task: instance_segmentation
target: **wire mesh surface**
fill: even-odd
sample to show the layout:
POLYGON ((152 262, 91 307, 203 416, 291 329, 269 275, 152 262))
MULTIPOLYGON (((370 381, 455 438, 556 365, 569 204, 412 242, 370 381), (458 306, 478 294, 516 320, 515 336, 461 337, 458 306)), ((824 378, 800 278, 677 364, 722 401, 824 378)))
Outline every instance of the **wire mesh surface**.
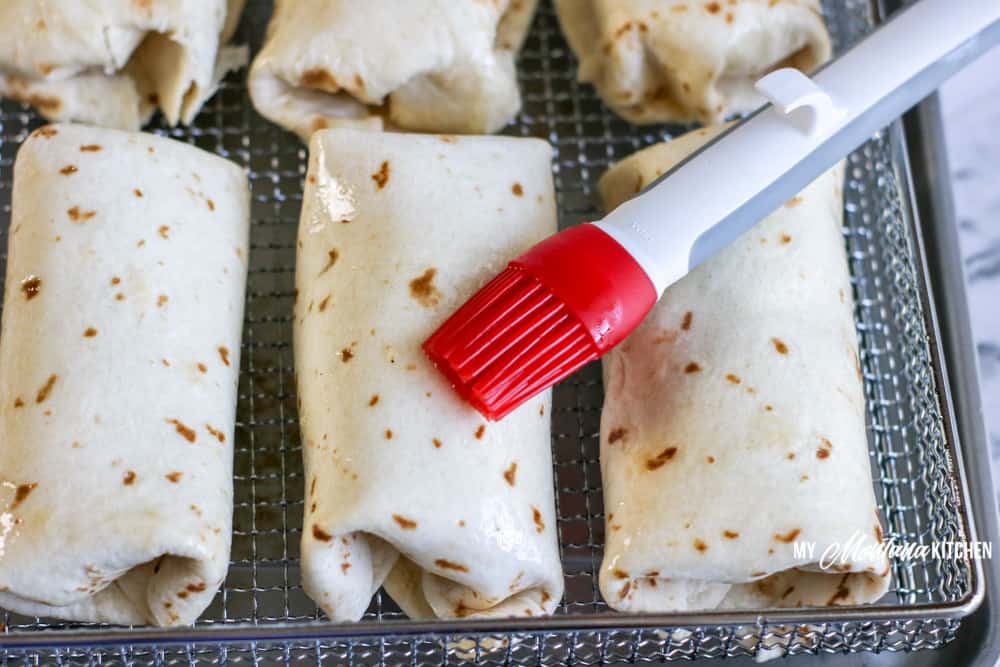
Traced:
MULTIPOLYGON (((221 155, 249 169, 253 193, 251 249, 235 449, 235 510, 231 568, 223 588, 190 634, 212 641, 235 638, 228 631, 244 623, 258 627, 298 624, 302 637, 327 624, 301 588, 298 565, 304 490, 291 344, 295 241, 306 162, 306 148, 293 136, 264 121, 252 109, 244 85, 245 71, 230 76, 191 128, 155 130, 221 155)), ((899 146, 886 130, 849 157, 846 190, 845 240, 849 253, 868 412, 868 433, 876 494, 889 539, 922 545, 965 538, 925 321, 899 146)), ((629 617, 620 616, 621 631, 538 631, 481 637, 433 633, 410 637, 342 638, 302 642, 202 643, 178 647, 57 648, 44 653, 8 649, 0 659, 0 665, 36 664, 51 658, 67 664, 160 664, 252 662, 332 662, 350 664, 439 664, 471 660, 489 665, 568 661, 578 664, 750 655, 776 642, 792 653, 904 650, 938 647, 952 639, 959 622, 935 613, 941 605, 966 599, 971 590, 969 561, 931 558, 923 561, 893 561, 893 588, 879 604, 928 608, 926 620, 811 623, 807 625, 713 625, 647 630, 628 629, 629 617)), ((590 86, 575 82, 576 63, 561 35, 550 3, 543 2, 519 62, 524 109, 507 133, 548 139, 556 149, 554 172, 562 227, 598 216, 595 182, 611 163, 683 129, 674 127, 635 128, 610 114, 590 86)), ((567 586, 558 614, 581 615, 609 612, 596 588, 605 530, 597 441, 603 393, 599 365, 593 364, 556 388, 552 420, 554 473, 561 550, 567 586)), ((0 248, 6 249, 13 159, 22 140, 44 121, 25 107, 8 101, 0 103, 0 248)), ((830 0, 824 9, 838 51, 868 31, 872 21, 868 0, 830 0)), ((93 626, 26 618, 0 611, 0 641, 26 635, 58 647, 62 632, 93 626)), ((266 0, 250 0, 238 38, 258 50, 271 8, 266 0)), ((380 622, 406 618, 381 591, 373 600, 365 619, 380 622)))

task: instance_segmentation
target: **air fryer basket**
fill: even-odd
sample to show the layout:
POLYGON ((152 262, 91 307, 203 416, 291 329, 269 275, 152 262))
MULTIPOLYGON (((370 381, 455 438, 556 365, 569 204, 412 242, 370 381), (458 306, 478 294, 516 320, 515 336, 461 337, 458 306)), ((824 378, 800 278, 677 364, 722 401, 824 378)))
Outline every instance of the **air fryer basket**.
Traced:
MULTIPOLYGON (((764 614, 727 612, 634 617, 611 612, 598 593, 597 576, 605 535, 597 436, 603 391, 597 363, 556 387, 552 417, 554 465, 560 543, 567 588, 556 617, 497 621, 410 622, 382 592, 375 596, 362 624, 330 625, 301 590, 298 562, 304 491, 291 345, 295 240, 307 155, 299 140, 262 119, 250 106, 243 71, 229 77, 192 127, 154 130, 217 153, 249 169, 253 192, 251 248, 235 452, 235 505, 232 565, 224 587, 195 627, 180 629, 117 628, 22 617, 0 611, 0 664, 17 666, 54 658, 70 664, 128 664, 333 661, 339 664, 405 665, 454 663, 525 664, 569 661, 578 664, 750 655, 773 645, 792 654, 914 650, 939 647, 952 639, 963 615, 973 610, 981 594, 981 573, 976 561, 942 558, 893 561, 893 588, 878 604, 866 607, 782 611, 764 614)), ((880 132, 848 158, 844 237, 849 253, 868 413, 868 437, 877 497, 889 539, 921 545, 974 538, 961 469, 953 466, 954 439, 920 256, 914 235, 906 155, 898 126, 880 132)), ((609 112, 591 87, 575 81, 576 63, 560 32, 550 1, 544 0, 518 64, 525 108, 506 133, 548 139, 557 149, 553 165, 561 227, 597 217, 596 180, 614 161, 684 130, 669 126, 634 128, 609 112)), ((6 248, 13 160, 19 144, 44 121, 27 108, 6 100, 0 104, 0 248, 6 248)), ((875 22, 869 0, 825 0, 825 15, 838 52, 863 36, 875 22)), ((250 0, 237 39, 259 49, 271 8, 269 0, 250 0)))

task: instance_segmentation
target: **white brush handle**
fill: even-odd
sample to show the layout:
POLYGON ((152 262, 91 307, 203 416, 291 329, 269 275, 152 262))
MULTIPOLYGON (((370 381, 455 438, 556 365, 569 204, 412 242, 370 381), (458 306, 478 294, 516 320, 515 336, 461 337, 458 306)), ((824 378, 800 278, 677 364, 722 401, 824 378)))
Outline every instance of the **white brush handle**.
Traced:
POLYGON ((811 79, 794 70, 778 70, 758 82, 758 90, 773 103, 701 150, 635 198, 623 204, 597 224, 630 252, 650 277, 659 293, 797 192, 819 174, 940 85, 951 74, 1000 38, 1000 0, 921 0, 893 18, 811 79))

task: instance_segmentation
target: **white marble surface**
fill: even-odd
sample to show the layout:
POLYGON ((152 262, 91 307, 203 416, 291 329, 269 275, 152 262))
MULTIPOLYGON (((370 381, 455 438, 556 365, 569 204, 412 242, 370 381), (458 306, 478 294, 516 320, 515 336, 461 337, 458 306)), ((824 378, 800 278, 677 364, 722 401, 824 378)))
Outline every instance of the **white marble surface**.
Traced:
POLYGON ((946 140, 966 275, 973 330, 979 357, 980 380, 992 455, 994 480, 1000 497, 1000 48, 996 47, 947 83, 941 91, 946 140))

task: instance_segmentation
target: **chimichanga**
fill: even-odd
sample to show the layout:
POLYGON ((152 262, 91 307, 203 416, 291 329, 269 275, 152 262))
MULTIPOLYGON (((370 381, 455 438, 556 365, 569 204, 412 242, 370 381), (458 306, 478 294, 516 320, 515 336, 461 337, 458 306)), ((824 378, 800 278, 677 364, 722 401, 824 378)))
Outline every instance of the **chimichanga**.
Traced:
POLYGON ((565 35, 580 62, 578 79, 593 83, 606 103, 627 121, 639 124, 695 121, 706 124, 719 122, 728 114, 751 110, 764 102, 752 86, 766 72, 788 65, 808 72, 831 57, 831 44, 816 0, 554 0, 565 35))
MULTIPOLYGON (((601 419, 601 458, 606 514, 606 544, 600 577, 601 594, 613 608, 632 611, 673 611, 721 607, 756 608, 857 604, 875 601, 886 592, 890 577, 872 485, 865 425, 865 408, 852 310, 853 304, 842 235, 841 166, 826 173, 718 255, 669 288, 641 325, 604 359, 605 401, 601 419), (796 543, 815 545, 812 555, 795 553, 796 543)), ((712 127, 642 151, 612 168, 599 183, 607 208, 613 208, 716 135, 722 129, 712 127)))
POLYGON ((305 142, 315 130, 338 125, 381 129, 384 120, 396 128, 432 132, 489 133, 501 129, 521 108, 514 61, 527 33, 538 0, 410 0, 404 3, 393 0, 277 0, 265 45, 250 68, 249 89, 255 107, 265 117, 299 135, 305 142))
POLYGON ((40 2, 36 0, 4 0, 0 5, 0 97, 10 97, 33 105, 50 120, 73 121, 134 131, 146 123, 158 106, 169 124, 190 123, 227 71, 244 66, 248 55, 244 47, 223 47, 235 30, 245 0, 89 0, 85 2, 40 2))
POLYGON ((210 602, 227 572, 231 537, 233 437, 248 237, 249 199, 247 178, 238 166, 182 143, 148 135, 70 125, 49 125, 38 130, 21 146, 14 168, 13 204, 0 350, 0 607, 24 614, 124 624, 191 624, 210 602))
POLYGON ((307 492, 301 550, 303 587, 332 620, 359 620, 381 584, 410 617, 443 617, 550 614, 562 596, 563 581, 557 541, 550 450, 550 393, 545 393, 498 423, 489 423, 459 398, 421 352, 420 343, 506 261, 557 230, 549 145, 535 139, 437 136, 370 132, 340 128, 315 133, 310 144, 310 159, 298 240, 294 340, 307 492))

